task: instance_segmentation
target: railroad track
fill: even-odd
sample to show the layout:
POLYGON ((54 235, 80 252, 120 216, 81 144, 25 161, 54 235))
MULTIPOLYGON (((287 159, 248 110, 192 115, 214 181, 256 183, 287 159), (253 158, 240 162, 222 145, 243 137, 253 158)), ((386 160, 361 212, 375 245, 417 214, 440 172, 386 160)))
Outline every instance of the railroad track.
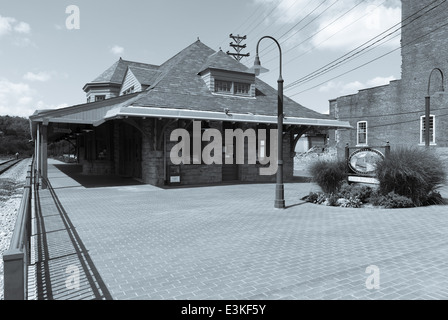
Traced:
POLYGON ((0 175, 2 174, 14 166, 18 163, 24 159, 13 159, 4 162, 0 164, 0 175))

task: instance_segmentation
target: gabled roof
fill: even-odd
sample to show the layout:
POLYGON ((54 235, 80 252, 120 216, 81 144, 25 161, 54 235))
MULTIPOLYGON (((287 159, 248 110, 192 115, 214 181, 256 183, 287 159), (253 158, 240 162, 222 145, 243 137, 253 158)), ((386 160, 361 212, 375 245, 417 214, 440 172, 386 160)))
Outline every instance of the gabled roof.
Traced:
POLYGON ((146 85, 148 86, 154 83, 156 79, 160 76, 161 72, 155 69, 151 68, 145 68, 134 66, 128 66, 129 69, 139 82, 142 85, 146 85))
MULTIPOLYGON (((242 73, 246 67, 221 51, 216 52, 198 40, 158 68, 161 74, 157 82, 132 105, 144 107, 162 107, 177 109, 184 109, 204 111, 216 111, 221 112, 226 108, 235 113, 250 113, 256 115, 277 115, 277 91, 264 82, 257 78, 255 79, 256 93, 255 98, 226 95, 218 95, 211 92, 206 85, 198 71, 206 66, 214 65, 220 68, 227 66, 242 73)), ((328 115, 324 115, 303 106, 284 96, 284 115, 320 119, 329 119, 328 115)))
POLYGON ((90 83, 112 83, 121 84, 128 68, 129 67, 143 68, 149 70, 157 70, 158 66, 142 63, 131 61, 124 60, 121 58, 116 62, 99 76, 90 83))
MULTIPOLYGON (((126 70, 131 70, 139 80, 150 85, 145 91, 132 95, 50 111, 38 112, 30 118, 33 123, 43 121, 73 123, 86 123, 98 125, 106 121, 125 116, 155 117, 160 118, 216 119, 224 121, 267 123, 275 123, 277 114, 277 105, 278 101, 277 90, 254 76, 256 91, 256 97, 247 97, 219 94, 210 91, 199 72, 202 68, 216 68, 233 72, 241 72, 248 73, 246 67, 221 51, 216 52, 198 40, 158 67, 157 66, 127 61, 121 59, 94 81, 122 84, 126 70)), ((284 105, 285 124, 341 128, 350 128, 349 123, 335 120, 328 116, 306 108, 285 96, 284 105)))

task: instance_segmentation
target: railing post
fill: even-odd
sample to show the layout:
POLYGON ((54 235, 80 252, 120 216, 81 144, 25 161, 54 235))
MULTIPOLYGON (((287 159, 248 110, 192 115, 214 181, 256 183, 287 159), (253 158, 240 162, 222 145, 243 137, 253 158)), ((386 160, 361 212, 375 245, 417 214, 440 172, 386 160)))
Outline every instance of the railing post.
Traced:
POLYGON ((26 183, 13 233, 9 250, 5 252, 3 256, 4 266, 4 300, 27 300, 28 275, 28 266, 30 259, 30 249, 31 223, 32 197, 32 189, 33 173, 34 159, 27 172, 26 183))
POLYGON ((25 294, 26 292, 26 285, 24 268, 27 268, 27 266, 24 262, 24 252, 17 250, 10 250, 3 255, 4 267, 4 300, 26 300, 25 294))

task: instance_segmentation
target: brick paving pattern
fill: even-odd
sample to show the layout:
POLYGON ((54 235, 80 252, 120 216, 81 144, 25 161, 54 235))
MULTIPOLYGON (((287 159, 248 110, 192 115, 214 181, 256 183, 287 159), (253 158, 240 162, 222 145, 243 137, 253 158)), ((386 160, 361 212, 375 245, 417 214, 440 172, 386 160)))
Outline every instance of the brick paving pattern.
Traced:
MULTIPOLYGON (((173 188, 161 189, 152 186, 128 183, 119 187, 111 182, 101 185, 101 178, 89 178, 100 187, 93 187, 75 175, 66 175, 56 162, 50 162, 49 177, 60 205, 56 206, 49 191, 40 191, 40 201, 44 218, 46 253, 32 269, 38 274, 37 298, 42 299, 194 299, 264 300, 281 299, 294 300, 319 299, 448 299, 448 209, 444 206, 392 210, 380 209, 352 209, 317 206, 298 200, 317 187, 309 183, 293 183, 285 185, 286 210, 274 209, 275 184, 246 184, 189 188, 173 188), (76 265, 81 271, 80 290, 68 290, 64 284, 67 278, 66 267, 76 265), (380 288, 369 290, 366 286, 366 268, 373 265, 380 269, 380 288)), ((448 189, 444 187, 442 195, 448 197, 448 189)))

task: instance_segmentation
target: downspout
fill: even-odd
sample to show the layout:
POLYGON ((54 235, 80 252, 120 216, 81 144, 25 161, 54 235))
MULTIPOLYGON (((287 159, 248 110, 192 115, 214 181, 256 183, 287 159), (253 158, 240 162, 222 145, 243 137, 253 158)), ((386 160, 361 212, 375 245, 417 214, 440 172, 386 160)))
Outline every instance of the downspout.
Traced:
POLYGON ((165 130, 163 134, 164 146, 163 152, 164 170, 164 183, 166 186, 167 182, 167 163, 166 154, 167 150, 166 141, 166 132, 165 130))

